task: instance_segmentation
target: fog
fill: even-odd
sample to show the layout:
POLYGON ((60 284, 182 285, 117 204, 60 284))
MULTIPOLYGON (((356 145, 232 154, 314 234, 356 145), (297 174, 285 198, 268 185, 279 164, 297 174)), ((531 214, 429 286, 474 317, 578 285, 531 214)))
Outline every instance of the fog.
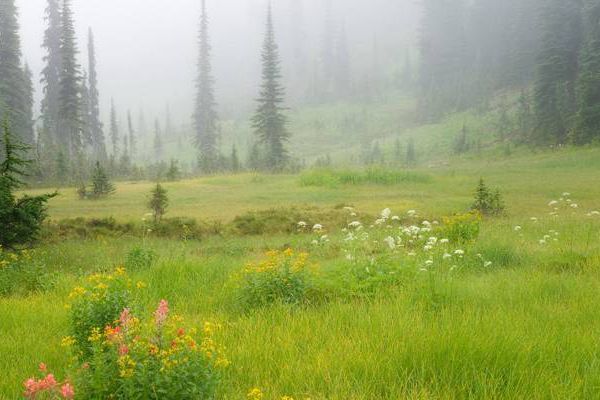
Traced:
MULTIPOLYGON (((168 103, 175 120, 181 123, 188 123, 192 110, 197 53, 197 37, 201 0, 72 0, 78 37, 79 63, 86 69, 87 29, 93 28, 96 44, 103 120, 107 119, 110 98, 114 98, 120 114, 129 109, 135 112, 141 110, 150 115, 162 115, 168 103)), ((383 73, 405 57, 406 49, 414 45, 419 13, 413 0, 328 1, 324 0, 278 0, 273 2, 277 39, 281 48, 285 84, 288 88, 288 102, 292 105, 303 100, 306 82, 319 62, 319 52, 327 20, 336 32, 343 28, 347 33, 353 72, 357 75, 371 67, 374 59, 383 73)), ((210 28, 219 112, 223 118, 243 117, 252 109, 260 74, 260 53, 267 1, 263 0, 207 0, 210 28)), ((29 63, 37 83, 43 64, 44 51, 41 47, 45 27, 44 14, 46 0, 16 0, 19 9, 24 59, 29 63)), ((39 83, 36 88, 36 100, 41 97, 39 83)))

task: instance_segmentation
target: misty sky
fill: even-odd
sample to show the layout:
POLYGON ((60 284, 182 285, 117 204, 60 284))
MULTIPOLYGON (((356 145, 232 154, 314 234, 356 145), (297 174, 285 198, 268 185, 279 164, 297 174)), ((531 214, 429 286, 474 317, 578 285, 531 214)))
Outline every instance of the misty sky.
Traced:
MULTIPOLYGON (((87 61, 87 28, 93 27, 96 43, 103 118, 106 119, 110 98, 114 97, 117 107, 123 115, 128 107, 136 112, 142 107, 149 116, 162 115, 168 102, 176 122, 189 122, 193 100, 200 0, 73 0, 73 4, 81 63, 85 68, 87 61)), ((210 18, 218 101, 223 115, 236 115, 248 111, 256 94, 259 75, 259 50, 262 40, 266 0, 207 0, 210 18)), ((384 36, 394 29, 409 40, 415 21, 411 7, 412 0, 349 0, 338 5, 336 15, 351 33, 360 32, 355 21, 361 21, 365 38, 362 44, 352 39, 353 54, 370 51, 374 37, 384 36), (368 16, 362 8, 378 7, 382 8, 379 13, 368 16)), ((43 65, 41 44, 45 28, 44 15, 46 0, 15 0, 19 9, 24 58, 29 64, 38 80, 43 65)), ((324 5, 329 0, 279 0, 274 2, 279 42, 285 40, 286 30, 297 9, 293 2, 303 2, 302 22, 307 41, 319 41, 316 31, 321 30, 325 16, 324 5)), ((307 54, 307 64, 317 63, 315 54, 307 54)))

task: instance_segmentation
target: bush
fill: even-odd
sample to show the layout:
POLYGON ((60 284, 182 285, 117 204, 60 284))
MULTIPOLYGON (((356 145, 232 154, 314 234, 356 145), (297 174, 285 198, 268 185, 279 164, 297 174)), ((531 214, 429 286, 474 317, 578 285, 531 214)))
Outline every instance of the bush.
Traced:
POLYGON ((39 262, 32 259, 31 255, 26 251, 18 252, 11 252, 3 251, 0 246, 0 297, 3 297, 18 294, 26 294, 34 292, 48 290, 55 284, 52 275, 48 274, 44 265, 39 262))
POLYGON ((307 265, 308 254, 304 253, 295 254, 290 248, 282 252, 278 251, 270 251, 266 253, 266 259, 256 264, 248 264, 241 275, 239 284, 237 302, 246 310, 265 306, 276 303, 291 304, 297 305, 309 303, 312 297, 317 292, 314 280, 315 274, 307 265))
POLYGON ((214 339, 215 330, 219 326, 206 322, 200 335, 194 329, 186 330, 180 326, 182 319, 178 317, 169 318, 168 304, 164 299, 155 312, 151 321, 143 322, 134 316, 127 308, 123 309, 115 322, 107 325, 102 329, 95 329, 90 336, 91 352, 83 366, 77 369, 74 381, 80 398, 91 399, 143 399, 168 400, 209 399, 214 398, 215 389, 220 379, 220 369, 227 366, 229 362, 223 357, 220 349, 214 339))
POLYGON ((70 309, 71 335, 83 359, 89 357, 93 351, 89 339, 94 331, 100 330, 117 320, 122 310, 131 306, 132 297, 131 290, 133 286, 124 269, 119 267, 113 274, 95 274, 87 278, 85 285, 76 287, 69 296, 71 302, 70 309))
POLYGON ((492 190, 488 188, 483 179, 481 179, 475 193, 475 200, 471 208, 472 210, 477 211, 485 216, 496 216, 501 215, 504 211, 504 206, 501 195, 499 190, 492 190))
POLYGON ((126 258, 125 265, 126 268, 131 271, 134 271, 146 269, 152 266, 157 257, 157 253, 150 249, 142 247, 135 247, 128 253, 126 258))
POLYGON ((32 197, 27 195, 17 200, 14 195, 14 191, 24 186, 21 180, 25 175, 24 169, 30 162, 21 158, 29 149, 28 147, 14 142, 7 122, 5 120, 3 138, 3 160, 0 165, 0 247, 11 248, 32 242, 37 238, 43 222, 47 216, 47 202, 56 195, 56 193, 32 197))
POLYGON ((456 243, 466 243, 475 241, 479 235, 480 231, 481 215, 477 212, 473 212, 464 214, 449 217, 443 217, 443 228, 444 236, 456 243))

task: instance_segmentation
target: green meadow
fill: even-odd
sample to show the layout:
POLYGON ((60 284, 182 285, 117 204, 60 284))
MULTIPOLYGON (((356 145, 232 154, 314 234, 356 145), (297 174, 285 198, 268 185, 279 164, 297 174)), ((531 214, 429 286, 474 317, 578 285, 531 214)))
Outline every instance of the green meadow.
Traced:
POLYGON ((42 241, 29 253, 44 266, 38 270, 43 282, 34 291, 17 291, 0 299, 0 399, 19 399, 24 380, 34 374, 40 361, 46 363, 56 375, 64 376, 71 360, 60 341, 69 334, 68 294, 92 273, 108 271, 125 264, 134 248, 150 249, 157 257, 151 264, 128 271, 133 280, 146 283, 140 294, 140 308, 149 314, 161 299, 168 299, 172 308, 193 326, 214 320, 222 325, 216 336, 231 364, 225 371, 217 393, 218 399, 244 399, 250 390, 258 387, 267 399, 431 399, 600 399, 600 218, 599 149, 565 149, 534 154, 521 150, 509 156, 490 154, 453 159, 442 167, 434 165, 404 172, 390 166, 368 175, 360 169, 312 170, 296 175, 247 174, 194 179, 164 184, 170 200, 167 218, 180 217, 219 224, 220 228, 190 239, 184 230, 161 237, 146 229, 146 203, 153 184, 120 182, 113 197, 95 201, 79 201, 74 188, 62 188, 50 204, 50 220, 42 241), (246 310, 237 303, 236 278, 248 263, 261 261, 267 251, 287 249, 309 253, 309 262, 317 268, 313 283, 320 293, 315 300, 300 304, 275 303, 246 310), (466 242, 451 241, 431 257, 420 246, 410 253, 398 243, 396 250, 387 249, 389 233, 430 220, 440 224, 429 234, 444 238, 448 217, 469 211, 479 177, 502 192, 507 211, 501 216, 482 219, 475 236, 466 242), (100 220, 113 217, 115 224, 132 224, 125 232, 96 231, 80 236, 76 229, 56 238, 54 225, 66 219, 100 220), (370 238, 349 250, 348 225, 359 220, 370 238), (254 212, 254 224, 276 227, 251 234, 239 229, 239 218, 254 212), (374 222, 386 207, 400 220, 381 228, 374 222), (278 216, 262 225, 260 218, 268 209, 278 216), (305 212, 309 225, 305 230, 295 227, 305 212), (415 210, 419 216, 407 221, 408 211, 415 210), (313 232, 312 224, 323 224, 323 231, 313 232), (548 202, 556 200, 557 211, 548 202))

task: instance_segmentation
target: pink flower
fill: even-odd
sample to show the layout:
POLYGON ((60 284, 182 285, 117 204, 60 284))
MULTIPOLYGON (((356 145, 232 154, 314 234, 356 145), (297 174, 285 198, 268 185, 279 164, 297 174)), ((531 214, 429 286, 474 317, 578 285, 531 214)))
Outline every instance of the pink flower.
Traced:
POLYGON ((47 371, 47 367, 45 363, 40 363, 39 366, 39 370, 42 372, 46 373, 47 371))
POLYGON ((155 312, 155 319, 156 325, 160 327, 165 321, 167 318, 169 312, 169 308, 168 303, 165 299, 161 300, 157 309, 155 312))
POLYGON ((73 386, 68 383, 65 383, 61 388, 61 394, 64 399, 73 399, 74 397, 74 390, 73 386))
POLYGON ((53 374, 48 374, 40 383, 40 384, 43 390, 48 389, 54 388, 57 384, 57 382, 53 374))
POLYGON ((128 354, 129 350, 127 346, 123 344, 120 346, 119 347, 119 354, 120 356, 124 356, 124 355, 128 354))
POLYGON ((119 319, 120 325, 124 327, 127 327, 131 320, 131 313, 129 308, 125 308, 122 312, 119 319))
POLYGON ((39 390, 39 386, 38 382, 34 379, 33 378, 29 378, 28 380, 24 382, 25 390, 24 396, 29 399, 34 398, 36 394, 39 390))

